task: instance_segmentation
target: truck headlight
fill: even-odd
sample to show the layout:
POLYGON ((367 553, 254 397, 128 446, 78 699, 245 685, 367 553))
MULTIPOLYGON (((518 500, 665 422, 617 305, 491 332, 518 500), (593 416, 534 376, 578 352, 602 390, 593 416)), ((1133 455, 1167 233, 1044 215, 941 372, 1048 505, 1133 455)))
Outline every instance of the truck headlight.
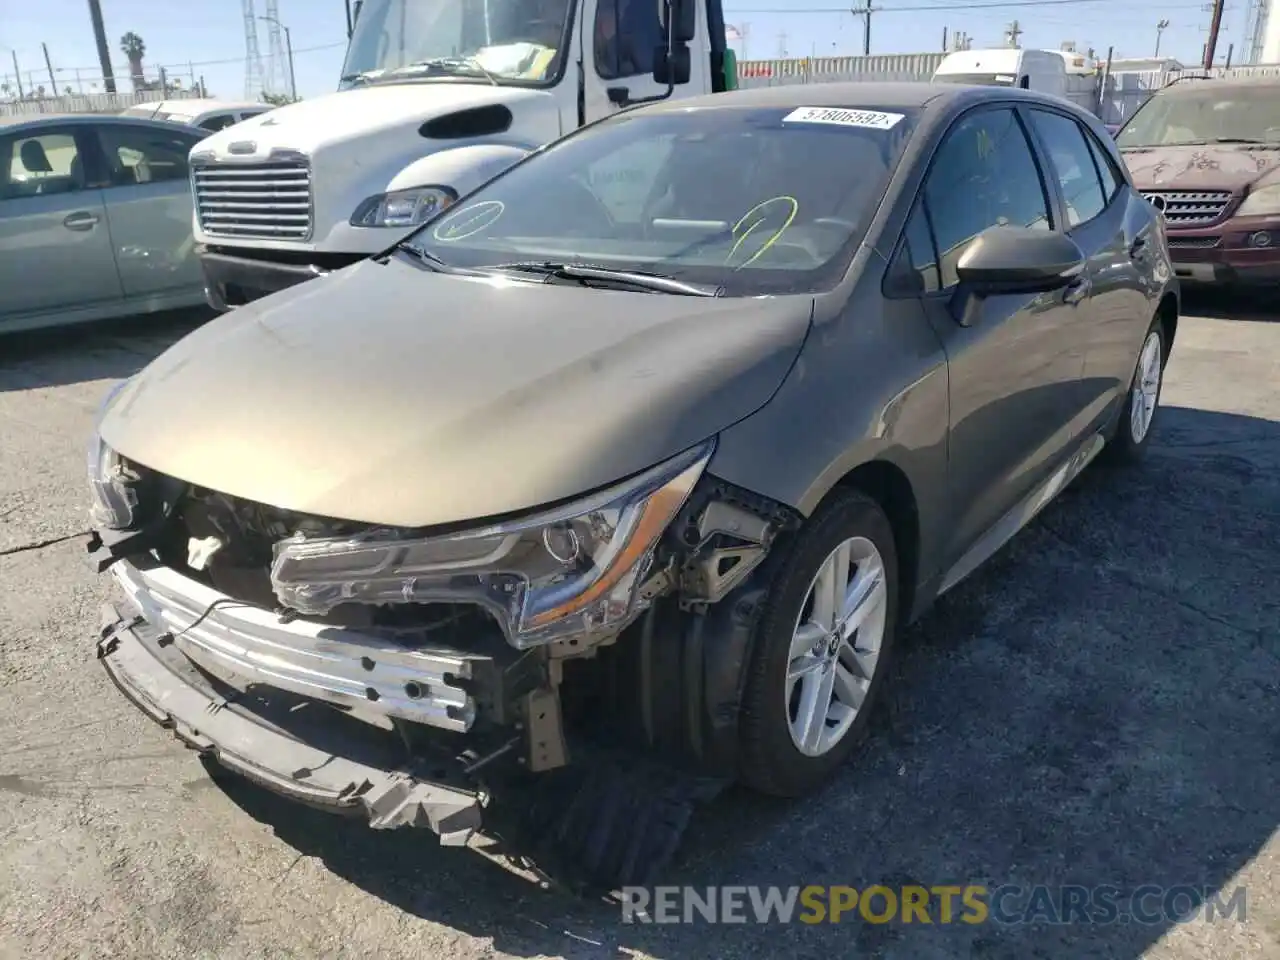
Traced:
POLYGON ((416 188, 379 194, 369 197, 359 205, 350 220, 351 225, 359 227, 412 227, 420 224, 455 201, 458 195, 450 188, 442 186, 424 186, 416 188))
POLYGON ((405 531, 383 529, 348 538, 309 539, 301 535, 276 543, 270 581, 283 605, 305 615, 323 615, 342 603, 391 604, 474 601, 493 612, 512 646, 522 649, 563 638, 622 626, 645 606, 638 589, 651 567, 657 541, 683 506, 715 448, 710 441, 618 485, 584 499, 519 520, 453 535, 421 537, 405 531))
POLYGON ((1250 191, 1236 212, 1236 216, 1257 216, 1280 215, 1280 184, 1273 184, 1250 191))

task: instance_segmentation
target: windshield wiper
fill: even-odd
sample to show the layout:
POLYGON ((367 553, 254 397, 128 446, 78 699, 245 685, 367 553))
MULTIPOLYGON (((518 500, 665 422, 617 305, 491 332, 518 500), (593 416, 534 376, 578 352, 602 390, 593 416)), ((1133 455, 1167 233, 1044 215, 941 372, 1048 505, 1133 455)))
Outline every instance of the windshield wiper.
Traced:
POLYGON ((501 85, 495 76, 474 57, 470 56, 460 57, 437 57, 411 63, 392 71, 395 75, 421 68, 436 69, 449 73, 458 74, 464 71, 469 71, 472 75, 479 74, 488 80, 492 85, 497 86, 501 85))
POLYGON ((635 289, 680 295, 706 297, 718 297, 723 291, 723 287, 686 282, 664 275, 639 271, 624 271, 565 262, 547 261, 533 261, 494 265, 491 269, 539 274, 550 279, 575 280, 586 286, 591 286, 593 281, 606 285, 621 284, 635 289))

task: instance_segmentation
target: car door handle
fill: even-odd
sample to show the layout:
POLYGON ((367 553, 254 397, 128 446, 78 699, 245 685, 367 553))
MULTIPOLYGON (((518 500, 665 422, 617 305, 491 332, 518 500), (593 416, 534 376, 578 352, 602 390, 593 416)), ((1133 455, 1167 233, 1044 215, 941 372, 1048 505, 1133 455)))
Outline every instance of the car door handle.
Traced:
POLYGON ((1087 277, 1080 277, 1071 281, 1065 289, 1062 298, 1064 303, 1072 305, 1078 304, 1088 297, 1091 290, 1091 283, 1087 277))
POLYGON ((92 229, 99 221, 99 217, 95 214, 87 212, 77 212, 68 215, 63 221, 64 226, 68 229, 76 231, 86 231, 92 229))

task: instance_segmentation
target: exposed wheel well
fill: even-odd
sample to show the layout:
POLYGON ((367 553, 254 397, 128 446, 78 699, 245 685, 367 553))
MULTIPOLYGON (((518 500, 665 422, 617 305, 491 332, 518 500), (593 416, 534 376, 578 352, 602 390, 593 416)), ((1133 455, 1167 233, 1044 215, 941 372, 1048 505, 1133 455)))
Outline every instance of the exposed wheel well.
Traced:
POLYGON ((874 499, 884 511, 893 528, 899 568, 899 624, 907 625, 914 606, 919 566, 919 553, 920 539, 917 501, 909 479, 899 467, 887 461, 872 461, 859 466, 843 477, 836 486, 856 489, 874 499))
POLYGON ((1177 296, 1170 291, 1164 295, 1157 309, 1157 316, 1160 318, 1165 340, 1165 357, 1167 358, 1172 347, 1177 330, 1179 307, 1177 296))

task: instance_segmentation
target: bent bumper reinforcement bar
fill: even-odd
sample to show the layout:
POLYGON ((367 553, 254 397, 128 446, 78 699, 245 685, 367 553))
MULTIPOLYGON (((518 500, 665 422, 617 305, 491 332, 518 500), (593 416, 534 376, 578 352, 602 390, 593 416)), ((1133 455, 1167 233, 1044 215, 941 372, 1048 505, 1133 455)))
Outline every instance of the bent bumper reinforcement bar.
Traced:
POLYGON ((102 606, 102 631, 97 654, 114 684, 137 707, 191 748, 213 756, 221 765, 281 795, 319 807, 365 813, 371 828, 430 827, 445 845, 464 845, 481 825, 481 801, 478 793, 415 778, 403 772, 379 769, 352 758, 313 748, 222 696, 173 643, 164 644, 141 616, 123 617, 111 603, 102 606))
POLYGON ((338 705, 458 732, 471 730, 477 708, 473 696, 450 681, 471 679, 476 661, 489 659, 446 648, 408 650, 366 633, 300 620, 283 623, 270 611, 243 603, 167 567, 140 568, 123 559, 110 568, 134 609, 159 631, 173 634, 176 646, 195 663, 217 675, 225 673, 338 705))

